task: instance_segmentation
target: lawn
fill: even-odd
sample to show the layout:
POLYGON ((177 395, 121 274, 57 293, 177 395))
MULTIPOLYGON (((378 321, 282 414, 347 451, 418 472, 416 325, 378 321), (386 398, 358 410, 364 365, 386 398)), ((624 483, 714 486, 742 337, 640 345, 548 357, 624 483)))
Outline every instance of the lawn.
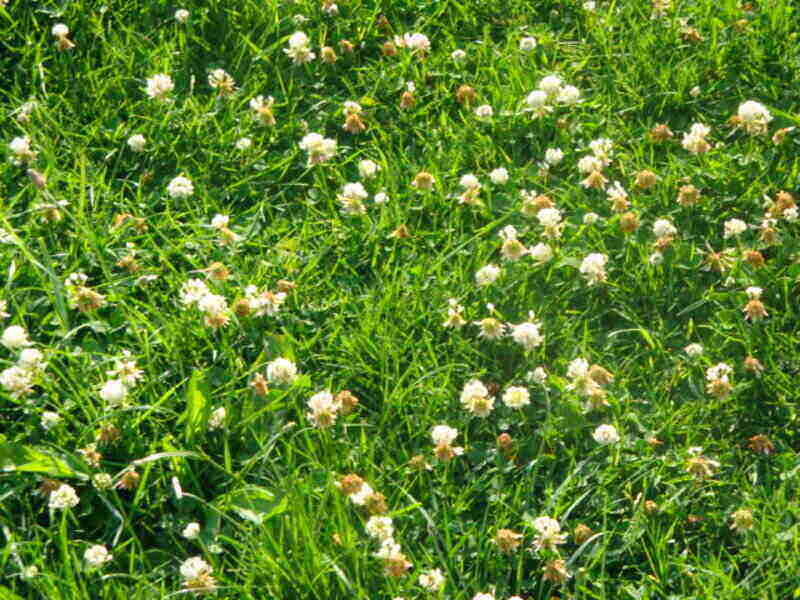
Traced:
POLYGON ((800 6, 792 0, 439 1, 186 1, 0 0, 0 600, 133 600, 202 595, 226 599, 671 600, 784 600, 800 596, 800 435, 798 431, 800 313, 800 6))

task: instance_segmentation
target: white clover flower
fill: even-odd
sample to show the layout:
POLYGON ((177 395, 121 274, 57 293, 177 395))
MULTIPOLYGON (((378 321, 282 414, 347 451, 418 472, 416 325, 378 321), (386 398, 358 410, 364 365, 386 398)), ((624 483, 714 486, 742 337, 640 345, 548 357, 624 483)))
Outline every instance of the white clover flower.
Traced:
POLYGON ((488 390, 482 382, 478 380, 472 380, 466 383, 461 393, 460 400, 463 407, 469 412, 480 417, 486 417, 494 409, 494 397, 489 396, 488 390))
POLYGON ((429 50, 431 45, 429 39, 423 33, 406 33, 402 36, 395 36, 395 45, 400 48, 405 48, 419 52, 425 52, 429 50))
POLYGON ((559 148, 548 148, 545 152, 545 162, 550 165, 554 166, 560 163, 563 159, 564 155, 563 151, 559 148))
POLYGON ((393 522, 391 518, 386 516, 372 515, 367 521, 365 525, 365 531, 369 536, 382 542, 382 541, 392 539, 394 531, 393 522))
POLYGON ((491 171, 489 175, 490 179, 494 184, 498 185, 502 185, 508 182, 509 178, 509 174, 507 168, 500 167, 491 171))
POLYGON ((209 417, 208 422, 208 428, 211 430, 215 430, 221 428, 224 424, 226 416, 226 411, 225 407, 218 407, 212 411, 209 417))
POLYGON ((517 386, 510 386, 504 393, 502 399, 503 403, 510 408, 515 409, 521 408, 530 404, 530 393, 526 388, 517 386))
POLYGON ((487 264, 476 272, 475 279, 478 286, 487 286, 493 284, 501 274, 501 269, 493 264, 487 264))
MULTIPOLYGON (((211 226, 216 229, 223 229, 229 226, 230 218, 228 215, 217 214, 211 219, 211 226)), ((205 295, 207 292, 207 287, 205 292, 200 295, 205 295)), ((199 281, 198 279, 193 281, 199 281)))
POLYGON ((684 134, 682 141, 682 146, 690 152, 697 154, 706 152, 710 149, 710 145, 707 141, 706 138, 710 132, 710 128, 704 124, 698 123, 694 123, 691 127, 689 132, 684 134))
POLYGON ((724 226, 724 232, 723 237, 726 239, 732 237, 737 236, 745 232, 748 228, 747 223, 739 219, 734 218, 729 220, 725 221, 724 226))
POLYGON ((177 9, 174 14, 174 17, 176 21, 182 24, 187 22, 189 18, 190 14, 188 10, 184 9, 177 9))
POLYGON ((41 425, 44 430, 49 430, 57 425, 61 422, 62 418, 57 412, 46 411, 41 414, 41 425))
POLYGON ((308 163, 309 166, 322 163, 334 157, 337 151, 337 143, 335 139, 325 138, 321 135, 317 133, 309 133, 303 137, 299 144, 300 148, 309 154, 308 163))
POLYGON ((493 108, 487 104, 478 106, 475 110, 475 114, 478 118, 483 119, 487 119, 492 117, 494 113, 493 108))
POLYGON ((70 30, 65 24, 61 23, 56 23, 52 28, 51 32, 53 36, 57 38, 61 38, 65 37, 69 34, 70 30))
POLYGON ((598 157, 591 155, 587 155, 578 160, 577 166, 580 173, 588 174, 594 172, 603 170, 604 165, 603 161, 598 157))
POLYGON ((22 348, 31 345, 27 332, 22 326, 14 325, 5 329, 0 339, 0 343, 8 349, 13 350, 22 348))
POLYGON ((358 164, 358 168, 359 174, 362 178, 367 179, 371 179, 375 177, 380 170, 380 166, 373 161, 368 159, 363 159, 358 164))
POLYGON ((539 385, 545 385, 548 375, 544 368, 540 366, 536 368, 531 372, 529 372, 526 376, 527 379, 539 385))
POLYGON ((610 162, 610 158, 612 154, 613 145, 613 141, 607 138, 599 138, 592 141, 589 145, 591 150, 595 157, 602 161, 603 165, 608 165, 610 162))
POLYGON ((171 198, 187 198, 193 195, 194 191, 194 187, 191 180, 183 176, 177 176, 171 180, 167 187, 167 192, 171 198))
POLYGON ((547 549, 548 550, 556 550, 556 546, 564 544, 566 540, 566 534, 561 534, 561 529, 558 521, 547 516, 539 516, 533 522, 533 526, 537 531, 538 535, 534 538, 533 545, 535 550, 547 549))
MULTIPOLYGON (((545 337, 541 334, 539 323, 535 322, 531 321, 512 326, 511 335, 514 341, 523 347, 526 351, 530 351, 539 346, 543 343, 545 337)), ((529 319, 533 319, 532 313, 529 319)))
POLYGON ((9 158, 10 162, 16 166, 32 160, 36 158, 37 153, 31 149, 30 139, 27 137, 14 137, 9 144, 9 148, 11 155, 9 158))
POLYGON ((348 183, 344 185, 342 191, 337 198, 342 207, 342 211, 348 214, 363 214, 367 211, 363 201, 368 198, 368 193, 360 182, 355 183, 348 183))
POLYGON ((467 55, 465 51, 461 49, 457 49, 451 53, 451 58, 456 62, 461 62, 466 59, 467 55))
POLYGON ((143 152, 145 148, 146 144, 146 140, 144 136, 140 134, 134 134, 128 138, 127 143, 131 150, 135 152, 143 152))
POLYGON ((606 277, 605 265, 608 259, 606 255, 598 253, 593 253, 586 256, 581 263, 579 270, 581 274, 585 276, 589 285, 593 285, 605 281, 606 277))
POLYGON ((74 489, 74 488, 67 484, 62 484, 54 491, 50 493, 49 500, 49 507, 56 510, 60 509, 73 508, 79 503, 79 498, 74 489))
POLYGON ((656 237, 660 238, 667 237, 671 237, 677 234, 677 230, 673 224, 669 220, 665 219, 657 219, 653 225, 653 232, 656 237))
POLYGON ((458 431, 455 429, 446 425, 437 425, 432 428, 431 433, 431 437, 434 444, 439 445, 451 445, 455 440, 458 435, 458 431))
POLYGON ((288 39, 288 47, 282 51, 296 64, 303 64, 313 61, 316 56, 310 49, 308 36, 303 31, 297 31, 288 39))
POLYGON ((112 408, 120 406, 126 399, 128 392, 127 386, 119 379, 112 379, 105 382, 99 392, 99 396, 103 400, 112 408))
POLYGON ((189 539, 193 539, 197 538, 200 532, 201 528, 200 524, 196 522, 189 522, 183 530, 181 534, 183 538, 189 539))
POLYGON ((660 265, 663 261, 664 257, 662 252, 658 251, 654 251, 649 255, 648 260, 648 264, 655 266, 660 265))
POLYGON ((331 425, 335 422, 340 405, 335 399, 329 390, 324 390, 315 394, 308 400, 307 404, 310 410, 307 417, 315 427, 323 428, 331 425))
POLYGON ((546 105, 548 100, 548 96, 546 92, 542 90, 534 90, 527 95, 525 99, 525 103, 529 109, 534 110, 538 110, 544 108, 546 105))
POLYGON ((544 243, 538 243, 531 248, 528 253, 532 257, 534 261, 540 265, 550 261, 553 257, 553 251, 550 246, 544 243))
POLYGON ((582 5, 582 7, 585 11, 590 12, 595 12, 596 10, 596 4, 595 0, 585 0, 582 5))
POLYGON ((188 305, 196 303, 203 297, 209 294, 210 292, 205 282, 199 279, 190 279, 182 285, 180 293, 182 303, 188 305))
POLYGON ((0 372, 0 386, 8 392, 13 398, 19 398, 25 395, 32 393, 33 389, 32 372, 28 369, 17 366, 12 366, 0 372))
POLYGON ((568 85, 563 87, 557 96, 556 101, 560 104, 569 105, 573 105, 579 102, 581 98, 581 92, 576 86, 568 85))
POLYGON ((441 570, 437 568, 421 573, 418 578, 419 585, 428 591, 435 592, 441 589, 445 582, 445 578, 441 570))
POLYGON ((209 315, 221 315, 228 309, 227 301, 223 296, 215 294, 208 293, 199 298, 197 302, 197 306, 200 311, 209 315))
POLYGON ((529 37, 524 37, 520 39, 519 44, 519 50, 523 52, 529 52, 535 49, 537 45, 537 41, 536 38, 528 36, 529 37))
POLYGON ((722 380, 726 380, 733 370, 730 366, 725 363, 718 363, 718 364, 708 368, 706 371, 706 379, 709 381, 722 380))
POLYGON ((582 220, 585 225, 592 225, 598 222, 600 218, 599 215, 593 212, 589 212, 584 215, 582 220))
POLYGON ((388 202, 389 200, 389 196, 384 192, 379 192, 374 195, 373 200, 376 204, 384 204, 388 202))
POLYGON ((245 151, 252 147, 252 142, 251 138, 243 137, 236 141, 235 146, 236 150, 245 151))
POLYGON ((113 556, 108 551, 104 545, 93 545, 86 549, 84 555, 84 559, 89 566, 95 568, 99 567, 112 560, 113 556))
POLYGON ((287 385, 293 384, 298 375, 296 364, 290 360, 282 357, 280 357, 267 364, 267 378, 270 383, 277 383, 287 385))
POLYGON ((560 211, 555 208, 543 208, 537 212, 536 216, 542 226, 546 228, 555 228, 561 223, 562 217, 560 211))
POLYGON ((469 173, 462 176, 459 181, 460 186, 468 190, 472 189, 481 188, 481 185, 477 177, 473 173, 469 173))
POLYGON ((188 559, 183 562, 180 567, 180 573, 183 578, 188 581, 195 581, 212 572, 211 566, 199 556, 195 556, 188 559))
POLYGON ((764 290, 760 287, 755 286, 751 286, 746 288, 745 292, 750 300, 759 300, 764 290))
POLYGON ((691 343, 684 348, 684 351, 688 356, 693 358, 701 355, 705 351, 702 345, 698 343, 691 343))
POLYGON ((605 445, 613 444, 619 442, 620 437, 615 427, 611 425, 605 424, 597 427, 593 433, 594 440, 600 444, 605 445))
POLYGON ((772 117, 769 111, 763 104, 751 100, 741 104, 738 109, 737 114, 745 130, 749 133, 755 135, 766 133, 768 123, 772 121, 772 117))
POLYGON ((543 91, 550 97, 556 96, 562 88, 563 84, 563 80, 557 75, 549 75, 541 79, 538 85, 538 89, 543 91))
POLYGON ((166 99, 175 87, 172 79, 169 74, 160 73, 154 75, 146 80, 146 93, 151 99, 162 100, 166 99))
POLYGON ((569 363, 567 372, 567 376, 571 379, 580 379, 588 376, 589 362, 582 358, 576 358, 569 363))

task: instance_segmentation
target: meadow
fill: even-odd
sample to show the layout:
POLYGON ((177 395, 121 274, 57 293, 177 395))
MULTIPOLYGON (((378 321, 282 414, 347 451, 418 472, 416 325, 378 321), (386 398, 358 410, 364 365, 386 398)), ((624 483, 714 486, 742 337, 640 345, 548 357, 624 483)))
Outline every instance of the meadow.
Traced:
POLYGON ((560 0, 232 1, 0 0, 0 600, 136 600, 197 596, 232 599, 541 600, 783 600, 800 597, 799 422, 800 5, 792 0, 560 0))

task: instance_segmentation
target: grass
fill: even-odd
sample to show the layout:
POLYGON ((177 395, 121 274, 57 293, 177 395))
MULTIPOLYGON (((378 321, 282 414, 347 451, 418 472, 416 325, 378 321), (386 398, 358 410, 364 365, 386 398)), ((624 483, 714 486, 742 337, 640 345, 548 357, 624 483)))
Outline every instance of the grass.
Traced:
MULTIPOLYGON (((7 302, 5 326, 22 325, 47 361, 30 394, 17 397, 0 389, 0 598, 150 599, 182 593, 181 562, 199 555, 212 566, 220 598, 469 598, 492 589, 498 598, 785 599, 800 595, 798 555, 798 262, 797 221, 778 220, 779 243, 767 244, 758 236, 767 197, 800 192, 800 138, 794 130, 777 146, 769 139, 777 130, 800 125, 798 6, 789 0, 747 6, 730 0, 675 1, 662 19, 643 1, 598 2, 594 12, 575 2, 341 2, 338 16, 325 15, 317 2, 26 2, 11 0, 0 11, 0 127, 4 149, 15 137, 28 136, 38 156, 25 165, 0 164, 0 299, 7 302), (239 317, 217 330, 180 301, 181 286, 215 261, 226 265, 231 277, 207 285, 233 303, 249 284, 275 291, 281 279, 296 284, 277 316, 239 317), (386 576, 364 525, 368 517, 333 485, 346 473, 356 473, 385 496, 397 539, 413 567, 401 577, 386 576), (545 239, 537 220, 521 214, 520 190, 550 195, 568 223, 549 263, 502 260, 498 232, 513 224, 528 248, 545 239), (613 161, 603 174, 625 186, 642 227, 626 235, 602 190, 584 188, 576 164, 597 137, 614 140, 613 161), (524 97, 552 72, 581 89, 582 102, 534 120, 522 110, 524 97), (568 388, 567 365, 580 356, 613 372, 606 407, 587 412, 584 399, 568 388), (488 302, 502 322, 522 323, 533 310, 546 341, 528 352, 510 339, 484 340, 472 322, 489 316, 488 302), (363 186, 391 198, 358 216, 342 214, 336 198, 345 183, 359 181, 358 161, 371 158, 382 170, 363 186), (360 405, 329 428, 314 428, 305 402, 322 389, 353 391, 360 405), (145 373, 121 407, 111 406, 97 394, 125 349, 145 373), (463 385, 474 377, 499 387, 495 408, 487 418, 472 416, 458 402, 463 385), (727 121, 747 99, 765 103, 774 118, 766 136, 750 136, 727 121), (338 62, 294 65, 282 50, 295 30, 306 31, 316 54, 327 44, 339 54, 338 62), (259 397, 249 384, 280 355, 295 361, 302 376, 259 397), (80 271, 107 302, 89 313, 71 309, 66 277, 80 271), (444 423, 457 428, 465 454, 447 463, 434 460, 430 429, 444 423), (312 167, 297 143, 309 131, 337 139, 339 151, 331 161, 312 167), (558 550, 531 551, 537 516, 555 517, 569 538, 558 550), (416 30, 431 38, 425 58, 404 49, 385 57, 380 46, 394 35, 416 30), (706 392, 705 370, 721 361, 733 367, 731 395, 720 399, 706 392), (660 264, 651 264, 654 220, 667 217, 679 230, 660 264), (51 510, 43 490, 51 481, 73 485, 81 502, 69 510, 51 510), (695 156, 679 140, 695 121, 711 126, 712 151, 695 156), (607 254, 607 282, 590 287, 577 268, 588 253, 607 254), (89 478, 100 472, 119 478, 132 465, 141 478, 134 489, 98 489, 89 478), (484 207, 459 205, 459 178, 469 172, 480 177, 484 207), (144 80, 162 71, 176 82, 169 103, 147 98, 144 80), (761 286, 768 318, 751 324, 742 313, 748 286, 761 286), (360 102, 368 129, 357 136, 343 131, 342 103, 360 102), (119 430, 119 441, 97 445, 103 459, 94 467, 80 454, 108 424, 119 430), (260 125, 247 104, 256 95, 274 96, 275 127, 260 125), (685 469, 694 446, 720 465, 709 478, 696 477, 685 469), (506 556, 490 541, 501 527, 525 534, 522 548, 506 556), (222 98, 206 82, 213 68, 224 68, 236 81, 236 93, 222 98), (733 250, 732 268, 723 273, 702 270, 706 251, 733 250), (228 215, 239 242, 222 247, 210 222, 216 213, 228 215), (532 404, 519 411, 499 401, 510 384, 528 387, 532 404), (98 569, 87 566, 83 552, 93 544, 105 544, 114 558, 98 569), (562 583, 545 580, 542 569, 559 554, 572 576, 562 583), (60 53, 50 31, 55 22, 68 24, 75 48, 60 53), (424 591, 418 574, 436 567, 447 578, 441 592, 424 591), (457 298, 470 325, 444 328, 449 298, 457 298), (173 199, 166 187, 180 173, 193 180, 193 196, 173 199), (475 286, 475 272, 489 262, 504 273, 490 287, 475 286), (600 424, 614 424, 622 440, 602 447, 591 435, 600 424), (754 527, 741 535, 731 529, 733 512, 751 509, 754 527), (695 206, 676 203, 678 188, 690 182, 703 192, 695 206), (422 169, 436 177, 435 191, 419 193, 408 185, 422 169), (546 175, 539 171, 546 149, 560 147, 566 157, 546 175), (739 237, 723 238, 724 223, 736 217, 752 226, 739 237), (676 132, 673 141, 657 145, 648 132, 662 122, 676 132), (658 174, 654 188, 635 189, 635 175, 646 168, 658 174), (757 454, 747 444, 757 434, 770 438, 774 453, 757 454), (476 104, 462 107, 454 95, 461 84, 475 88, 476 104), (741 259, 745 250, 759 250, 767 261, 757 268, 741 259), (493 185, 487 174, 499 166, 509 170, 509 182, 493 185), (63 201, 60 221, 48 220, 41 206, 63 201), (146 136, 145 152, 136 153, 125 143, 133 133, 146 136), (220 406, 227 411, 222 428, 209 427, 209 415, 220 406), (201 524, 200 537, 189 541, 180 534, 190 521, 201 524), (123 212, 143 219, 147 229, 114 221, 123 212), (549 373, 545 386, 525 378, 538 365, 549 373), (414 82, 414 107, 398 107, 409 82, 414 82), (680 18, 700 33, 701 41, 684 40, 680 18), (520 52, 519 40, 531 34, 539 43, 531 53, 520 52), (414 471, 408 460, 422 454, 433 469, 414 471), (25 175, 29 167, 47 176, 42 190, 25 175), (581 523, 595 534, 579 545, 573 531, 581 523), (749 355, 765 367, 759 376, 743 368, 749 355), (507 453, 495 441, 503 431, 515 440, 507 453), (139 270, 119 267, 133 247, 139 270), (480 103, 494 107, 492 119, 475 118, 480 103), (683 349, 700 342, 705 353, 691 359, 683 349), (44 412, 59 413, 59 423, 43 428, 44 412), (36 101, 27 121, 18 118, 24 102, 36 101), (191 12, 183 25, 172 16, 178 7, 191 12), (243 136, 253 140, 247 151, 234 147, 243 136), (582 220, 591 211, 602 217, 592 226, 582 220), (450 57, 457 47, 467 52, 463 63, 450 57), (391 237, 404 224, 411 237, 391 237)), ((1 369, 15 366, 20 351, 0 347, 1 369)))

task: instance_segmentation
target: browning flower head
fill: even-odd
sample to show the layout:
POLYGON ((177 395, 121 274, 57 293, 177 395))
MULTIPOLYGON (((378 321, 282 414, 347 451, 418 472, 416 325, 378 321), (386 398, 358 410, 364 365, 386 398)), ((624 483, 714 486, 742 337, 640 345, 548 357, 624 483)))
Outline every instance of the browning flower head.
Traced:
POLYGON ((140 475, 135 470, 131 468, 125 472, 115 486, 120 489, 129 490, 129 491, 134 489, 138 486, 140 479, 140 475))
POLYGON ((761 252, 754 250, 746 250, 743 255, 743 260, 753 268, 759 268, 765 265, 765 261, 764 257, 761 252))
POLYGON ((378 492, 374 492, 366 498, 364 505, 370 515, 378 515, 388 513, 388 505, 387 507, 385 496, 378 492))
POLYGON ((406 239, 411 237, 410 233, 407 226, 404 224, 400 224, 389 236, 390 238, 399 239, 406 239))
POLYGON ((354 45, 348 40, 344 39, 339 42, 339 48, 342 53, 352 53, 354 50, 354 45))
POLYGON ((658 124, 652 128, 650 132, 650 136, 651 140, 657 143, 668 141, 674 137, 674 134, 666 124, 658 124))
POLYGON ((731 251, 727 250, 716 252, 710 250, 706 253, 702 270, 712 270, 718 273, 722 273, 730 269, 734 262, 734 258, 731 251))
POLYGON ((118 441, 121 437, 121 433, 119 429, 112 424, 104 424, 96 434, 96 441, 100 443, 110 444, 118 441))
POLYGON ((758 299, 750 299, 742 310, 745 314, 745 320, 758 321, 768 316, 768 314, 762 302, 758 299))
POLYGON ((599 365, 594 364, 589 368, 588 377, 599 385, 606 385, 610 383, 614 380, 613 374, 599 365))
POLYGON ((642 170, 636 174, 635 186, 641 189, 648 189, 656 185, 658 178, 656 174, 649 170, 642 170))
POLYGON ((788 127, 779 129, 773 134, 772 139, 773 144, 777 146, 783 143, 787 135, 795 129, 795 127, 788 127))
POLYGON ((399 105, 401 109, 406 109, 412 107, 416 104, 416 99, 411 91, 406 90, 402 93, 400 101, 400 105, 399 105))
POLYGON ((767 218, 778 219, 783 217, 786 211, 797 207, 794 197, 790 193, 783 191, 779 191, 776 195, 774 200, 767 211, 767 218))
POLYGON ((593 170, 589 174, 580 184, 587 188, 601 189, 605 186, 608 180, 599 170, 593 170))
POLYGON ((328 46, 323 46, 320 51, 320 58, 324 63, 331 64, 335 63, 339 59, 335 51, 332 47, 328 46))
POLYGON ((689 206, 697 203, 700 198, 700 192, 694 185, 689 184, 680 186, 677 199, 677 202, 683 206, 689 206))
POLYGON ((743 362, 743 366, 745 370, 758 376, 763 372, 764 368, 763 364, 756 358, 752 356, 747 356, 743 362))
POLYGON ((646 514, 650 515, 654 515, 659 511, 659 507, 657 503, 652 500, 646 500, 644 504, 644 509, 646 514))
POLYGON ((627 234, 632 233, 638 229, 639 225, 639 220, 637 214, 632 212, 628 212, 620 215, 619 226, 621 231, 627 234))
POLYGON ((511 553, 518 549, 522 542, 523 535, 512 530, 508 529, 499 529, 493 538, 492 541, 502 553, 511 553))
POLYGON ((470 86, 466 85, 460 85, 456 91, 455 96, 458 103, 464 105, 469 105, 475 101, 477 97, 475 89, 470 86))
POLYGON ((506 432, 499 434, 496 441, 498 446, 503 452, 507 453, 513 450, 514 442, 513 437, 506 432))
POLYGON ((556 559, 549 561, 545 564, 544 569, 543 578, 548 581, 555 584, 562 584, 571 577, 571 573, 567 570, 565 561, 562 559, 556 559))
POLYGON ((407 463, 410 468, 417 471, 430 470, 432 469, 431 465, 428 463, 423 455, 414 455, 407 463))
POLYGON ((347 115, 343 128, 346 131, 352 134, 356 134, 364 132, 366 129, 366 125, 358 114, 355 113, 347 115))
POLYGON ((230 271, 223 263, 219 262, 212 262, 203 272, 209 277, 214 280, 221 281, 227 280, 230 275, 230 271))
POLYGON ((90 312, 101 308, 105 303, 105 296, 85 286, 80 286, 75 289, 72 299, 74 306, 81 312, 90 312))
POLYGON ((261 373, 257 373, 250 382, 250 386, 252 387, 254 392, 257 396, 262 397, 266 396, 269 390, 267 380, 261 373))
POLYGON ((691 456, 686 463, 686 471, 698 478, 705 478, 713 476, 716 470, 720 466, 719 462, 715 461, 704 456, 691 456))
POLYGON ((359 399, 348 390, 341 390, 336 396, 335 401, 339 403, 340 407, 340 414, 344 415, 348 415, 356 408, 359 403, 359 399))
POLYGON ((418 190, 429 190, 433 189, 436 180, 433 175, 425 171, 419 171, 410 185, 418 190))
POLYGON ((364 484, 364 480, 356 474, 348 474, 343 476, 339 479, 337 487, 339 488, 341 492, 347 496, 358 493, 364 484))
POLYGON ((575 527, 573 534, 573 537, 576 544, 582 544, 591 538, 595 534, 586 524, 580 524, 575 527))
POLYGON ((758 453, 766 455, 773 454, 775 450, 774 445, 770 439, 766 435, 758 434, 748 439, 747 447, 751 450, 758 453))
POLYGON ((754 521, 752 512, 748 509, 739 509, 731 515, 732 522, 731 529, 740 534, 744 533, 753 528, 754 521))

